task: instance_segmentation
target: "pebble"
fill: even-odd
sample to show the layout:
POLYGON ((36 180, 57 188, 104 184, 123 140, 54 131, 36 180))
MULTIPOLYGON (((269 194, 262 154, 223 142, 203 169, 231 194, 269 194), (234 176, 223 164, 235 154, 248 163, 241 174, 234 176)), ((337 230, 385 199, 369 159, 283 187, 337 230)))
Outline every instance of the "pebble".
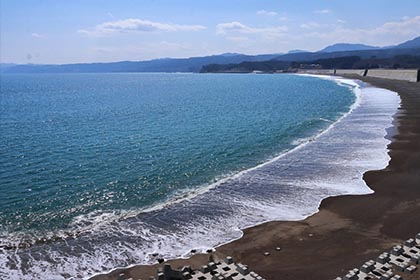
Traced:
POLYGON ((265 256, 269 256, 271 254, 269 252, 265 252, 264 255, 265 256))

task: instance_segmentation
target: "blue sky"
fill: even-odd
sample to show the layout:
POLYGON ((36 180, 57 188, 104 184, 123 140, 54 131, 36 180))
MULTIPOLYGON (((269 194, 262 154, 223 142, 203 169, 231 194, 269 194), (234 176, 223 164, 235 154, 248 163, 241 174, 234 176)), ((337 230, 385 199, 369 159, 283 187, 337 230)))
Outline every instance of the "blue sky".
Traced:
POLYGON ((76 0, 0 0, 0 20, 1 26, 0 61, 4 63, 51 63, 102 62, 128 60, 143 60, 166 57, 187 57, 234 52, 250 54, 279 53, 294 49, 316 51, 328 45, 340 42, 359 43, 381 46, 391 45, 420 36, 420 0, 357 0, 349 1, 327 0, 322 1, 308 0, 276 0, 222 0, 203 1, 171 0, 86 0, 82 1, 76 0))

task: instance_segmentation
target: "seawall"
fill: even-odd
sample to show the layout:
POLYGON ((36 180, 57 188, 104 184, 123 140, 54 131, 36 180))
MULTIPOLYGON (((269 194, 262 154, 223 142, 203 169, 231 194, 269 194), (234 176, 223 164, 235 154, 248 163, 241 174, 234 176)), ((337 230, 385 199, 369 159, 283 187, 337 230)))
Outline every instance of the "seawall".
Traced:
POLYGON ((363 77, 370 77, 386 79, 405 81, 414 82, 420 82, 420 73, 419 69, 303 69, 298 71, 298 73, 312 74, 329 75, 353 75, 363 77))
POLYGON ((378 69, 369 69, 366 76, 369 77, 381 78, 399 80, 414 82, 418 82, 419 80, 419 70, 404 70, 378 69))
POLYGON ((333 75, 335 74, 335 70, 333 69, 301 69, 303 70, 298 70, 298 73, 309 74, 314 74, 329 75, 333 75))
POLYGON ((366 74, 368 70, 362 69, 336 69, 335 75, 351 75, 366 76, 366 74))

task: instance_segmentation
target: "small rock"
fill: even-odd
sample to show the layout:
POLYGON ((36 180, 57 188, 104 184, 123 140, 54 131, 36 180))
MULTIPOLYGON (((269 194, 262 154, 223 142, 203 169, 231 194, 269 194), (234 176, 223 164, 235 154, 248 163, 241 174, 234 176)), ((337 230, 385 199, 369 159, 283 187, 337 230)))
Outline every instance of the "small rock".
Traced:
POLYGON ((198 251, 196 249, 192 249, 190 252, 194 254, 198 251))
POLYGON ((276 251, 281 251, 281 247, 276 247, 276 249, 275 247, 276 251))
POLYGON ((311 233, 310 232, 309 237, 312 237, 314 235, 311 233))
POLYGON ((205 252, 210 253, 214 252, 213 251, 213 249, 209 249, 205 252))
POLYGON ((157 260, 159 264, 163 263, 165 260, 162 258, 158 258, 157 260))
POLYGON ((264 255, 265 256, 269 256, 271 254, 269 252, 265 252, 264 255))

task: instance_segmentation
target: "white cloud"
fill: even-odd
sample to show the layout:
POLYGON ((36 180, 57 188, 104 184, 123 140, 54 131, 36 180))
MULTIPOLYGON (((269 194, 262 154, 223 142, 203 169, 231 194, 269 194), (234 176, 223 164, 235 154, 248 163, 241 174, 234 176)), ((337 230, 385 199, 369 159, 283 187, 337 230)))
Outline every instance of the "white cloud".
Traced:
POLYGON ((249 40, 249 38, 244 36, 226 36, 225 38, 230 41, 238 43, 248 42, 249 40))
POLYGON ((330 25, 328 30, 313 32, 302 34, 306 39, 311 38, 316 38, 318 42, 322 42, 326 44, 341 42, 360 43, 384 46, 393 44, 397 44, 420 35, 420 16, 416 16, 414 17, 405 17, 398 21, 387 22, 379 26, 372 28, 348 28, 338 25, 330 25))
POLYGON ((315 10, 314 13, 321 14, 327 14, 333 12, 331 10, 327 9, 323 9, 319 10, 315 10))
POLYGON ((301 28, 306 29, 314 29, 319 28, 322 26, 319 23, 315 22, 307 22, 309 23, 304 23, 300 25, 301 28))
POLYGON ((403 17, 401 21, 395 22, 388 22, 383 24, 383 25, 372 30, 373 33, 382 34, 392 33, 405 34, 409 34, 418 35, 420 32, 420 16, 416 16, 411 18, 409 17, 403 17))
POLYGON ((93 29, 87 30, 84 29, 77 32, 88 35, 106 35, 118 33, 143 32, 166 32, 189 31, 198 31, 206 28, 205 26, 199 25, 183 25, 167 23, 162 23, 139 19, 134 19, 130 18, 128 19, 115 21, 105 22, 96 26, 93 29))
POLYGON ((260 10, 256 12, 257 15, 272 16, 276 16, 277 14, 277 12, 264 10, 260 10))
POLYGON ((35 33, 31 33, 31 36, 34 38, 41 39, 46 38, 46 36, 38 33, 33 32, 35 33))
POLYGON ((341 19, 337 19, 337 22, 341 24, 344 24, 348 22, 346 21, 341 19))
POLYGON ((216 33, 220 35, 226 35, 227 37, 233 34, 256 34, 261 35, 267 38, 271 38, 278 37, 286 32, 289 29, 285 26, 281 26, 261 27, 262 28, 248 26, 236 21, 232 21, 234 22, 221 23, 216 26, 216 33))

